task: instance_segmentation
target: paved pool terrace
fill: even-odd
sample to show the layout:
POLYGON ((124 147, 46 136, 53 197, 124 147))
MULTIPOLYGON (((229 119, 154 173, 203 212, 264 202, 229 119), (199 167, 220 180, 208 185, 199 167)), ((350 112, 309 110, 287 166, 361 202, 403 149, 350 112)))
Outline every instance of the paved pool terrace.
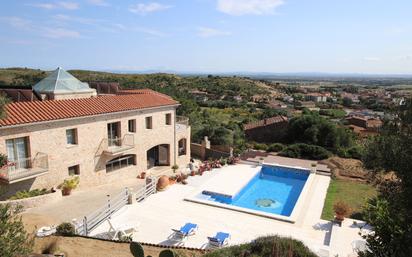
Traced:
MULTIPOLYGON (((184 242, 184 246, 204 249, 207 248, 207 237, 212 236, 219 232, 226 232, 231 234, 231 245, 249 242, 257 237, 275 234, 300 240, 312 250, 317 253, 326 252, 331 256, 348 256, 352 254, 351 241, 362 238, 358 235, 359 229, 352 225, 352 220, 346 219, 342 228, 336 229, 339 240, 332 240, 330 232, 332 227, 330 222, 320 219, 327 190, 331 177, 312 173, 311 187, 307 187, 306 197, 296 207, 302 210, 297 212, 293 223, 229 209, 191 202, 184 199, 206 188, 210 190, 218 190, 220 186, 225 188, 223 193, 232 194, 245 182, 257 172, 260 168, 252 165, 240 164, 206 172, 201 176, 188 177, 188 185, 175 184, 165 191, 156 193, 143 202, 125 206, 112 216, 112 224, 116 227, 138 227, 138 232, 133 234, 133 241, 164 245, 175 245, 179 243, 172 240, 172 228, 178 229, 187 222, 197 223, 199 227, 197 233, 184 242), (239 180, 238 182, 232 184, 233 180, 239 180), (234 179, 230 174, 235 174, 234 179)), ((98 236, 105 233, 110 229, 108 223, 104 222, 92 232, 91 236, 98 236)))

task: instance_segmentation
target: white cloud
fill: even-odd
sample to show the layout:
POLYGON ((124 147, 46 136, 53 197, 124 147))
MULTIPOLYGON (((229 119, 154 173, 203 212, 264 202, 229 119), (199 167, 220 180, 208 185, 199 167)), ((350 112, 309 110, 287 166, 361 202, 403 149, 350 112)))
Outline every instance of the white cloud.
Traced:
POLYGON ((217 9, 221 12, 231 15, 239 16, 242 15, 258 15, 273 14, 276 8, 284 4, 284 0, 218 0, 217 5, 217 9))
POLYGON ((158 3, 154 2, 146 4, 144 4, 142 3, 133 5, 129 7, 129 11, 135 13, 142 15, 146 15, 146 14, 154 12, 161 11, 171 8, 171 6, 158 3))
POLYGON ((219 36, 227 36, 232 34, 229 32, 216 29, 212 28, 204 27, 199 27, 198 30, 198 36, 205 38, 207 38, 219 36))
POLYGON ((31 6, 35 7, 49 10, 54 9, 59 9, 74 10, 79 8, 79 4, 75 2, 71 2, 59 1, 61 2, 51 3, 42 3, 28 4, 31 6))
POLYGON ((31 21, 27 20, 26 19, 15 16, 10 16, 8 17, 0 17, 0 21, 3 21, 13 27, 18 28, 24 29, 29 27, 31 25, 31 21))
POLYGON ((74 10, 79 8, 79 5, 77 3, 73 2, 59 2, 58 5, 60 5, 62 8, 70 10, 74 10))
POLYGON ((99 23, 104 22, 104 20, 88 18, 73 16, 71 16, 63 14, 58 14, 51 17, 57 21, 62 22, 63 22, 64 25, 64 22, 75 22, 88 25, 95 25, 99 23))
POLYGON ((148 28, 140 27, 139 27, 132 29, 135 31, 144 33, 152 36, 161 37, 165 36, 165 34, 164 33, 157 30, 152 29, 148 28))
POLYGON ((80 37, 80 33, 76 31, 62 28, 45 28, 45 33, 42 35, 49 38, 52 38, 57 39, 62 38, 78 38, 80 37))
POLYGON ((93 5, 100 6, 108 6, 111 5, 104 0, 88 0, 89 3, 93 5))
POLYGON ((364 57, 363 59, 364 61, 373 62, 377 62, 381 61, 381 58, 377 57, 364 57))

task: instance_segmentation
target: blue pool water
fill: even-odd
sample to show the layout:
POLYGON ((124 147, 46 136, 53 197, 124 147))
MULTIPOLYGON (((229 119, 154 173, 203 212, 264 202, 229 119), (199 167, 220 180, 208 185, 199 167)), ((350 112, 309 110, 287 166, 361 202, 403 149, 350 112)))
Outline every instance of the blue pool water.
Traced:
POLYGON ((309 175, 309 170, 296 169, 276 166, 263 166, 260 172, 252 179, 248 183, 245 187, 240 190, 238 194, 233 197, 214 194, 211 192, 204 192, 202 193, 211 196, 209 200, 222 203, 245 208, 275 214, 286 216, 290 216, 309 175))

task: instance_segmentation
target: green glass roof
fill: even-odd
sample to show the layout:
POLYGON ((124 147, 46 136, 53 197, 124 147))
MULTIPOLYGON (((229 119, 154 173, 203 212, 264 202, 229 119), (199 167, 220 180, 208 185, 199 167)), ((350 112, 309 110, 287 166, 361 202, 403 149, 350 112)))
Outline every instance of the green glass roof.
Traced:
POLYGON ((76 78, 66 71, 59 67, 55 70, 47 77, 42 80, 33 86, 33 90, 39 93, 62 92, 62 93, 67 92, 79 92, 92 91, 92 90, 87 83, 82 82, 76 78))

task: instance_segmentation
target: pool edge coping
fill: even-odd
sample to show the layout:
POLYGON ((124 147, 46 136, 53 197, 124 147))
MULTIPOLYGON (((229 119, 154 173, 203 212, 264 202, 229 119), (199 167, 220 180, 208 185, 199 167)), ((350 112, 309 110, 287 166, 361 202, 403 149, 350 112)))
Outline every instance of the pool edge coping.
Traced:
POLYGON ((196 198, 196 196, 204 191, 203 189, 197 190, 186 197, 182 200, 206 205, 214 207, 246 213, 251 214, 262 217, 288 222, 293 224, 297 222, 298 214, 303 206, 305 200, 307 200, 307 196, 312 186, 315 174, 309 169, 298 166, 293 166, 281 165, 274 163, 263 163, 259 165, 251 165, 249 166, 262 167, 263 165, 272 166, 284 167, 308 171, 309 174, 304 186, 301 191, 298 199, 294 207, 290 216, 285 216, 278 214, 274 214, 261 211, 254 210, 242 207, 235 206, 196 198))

